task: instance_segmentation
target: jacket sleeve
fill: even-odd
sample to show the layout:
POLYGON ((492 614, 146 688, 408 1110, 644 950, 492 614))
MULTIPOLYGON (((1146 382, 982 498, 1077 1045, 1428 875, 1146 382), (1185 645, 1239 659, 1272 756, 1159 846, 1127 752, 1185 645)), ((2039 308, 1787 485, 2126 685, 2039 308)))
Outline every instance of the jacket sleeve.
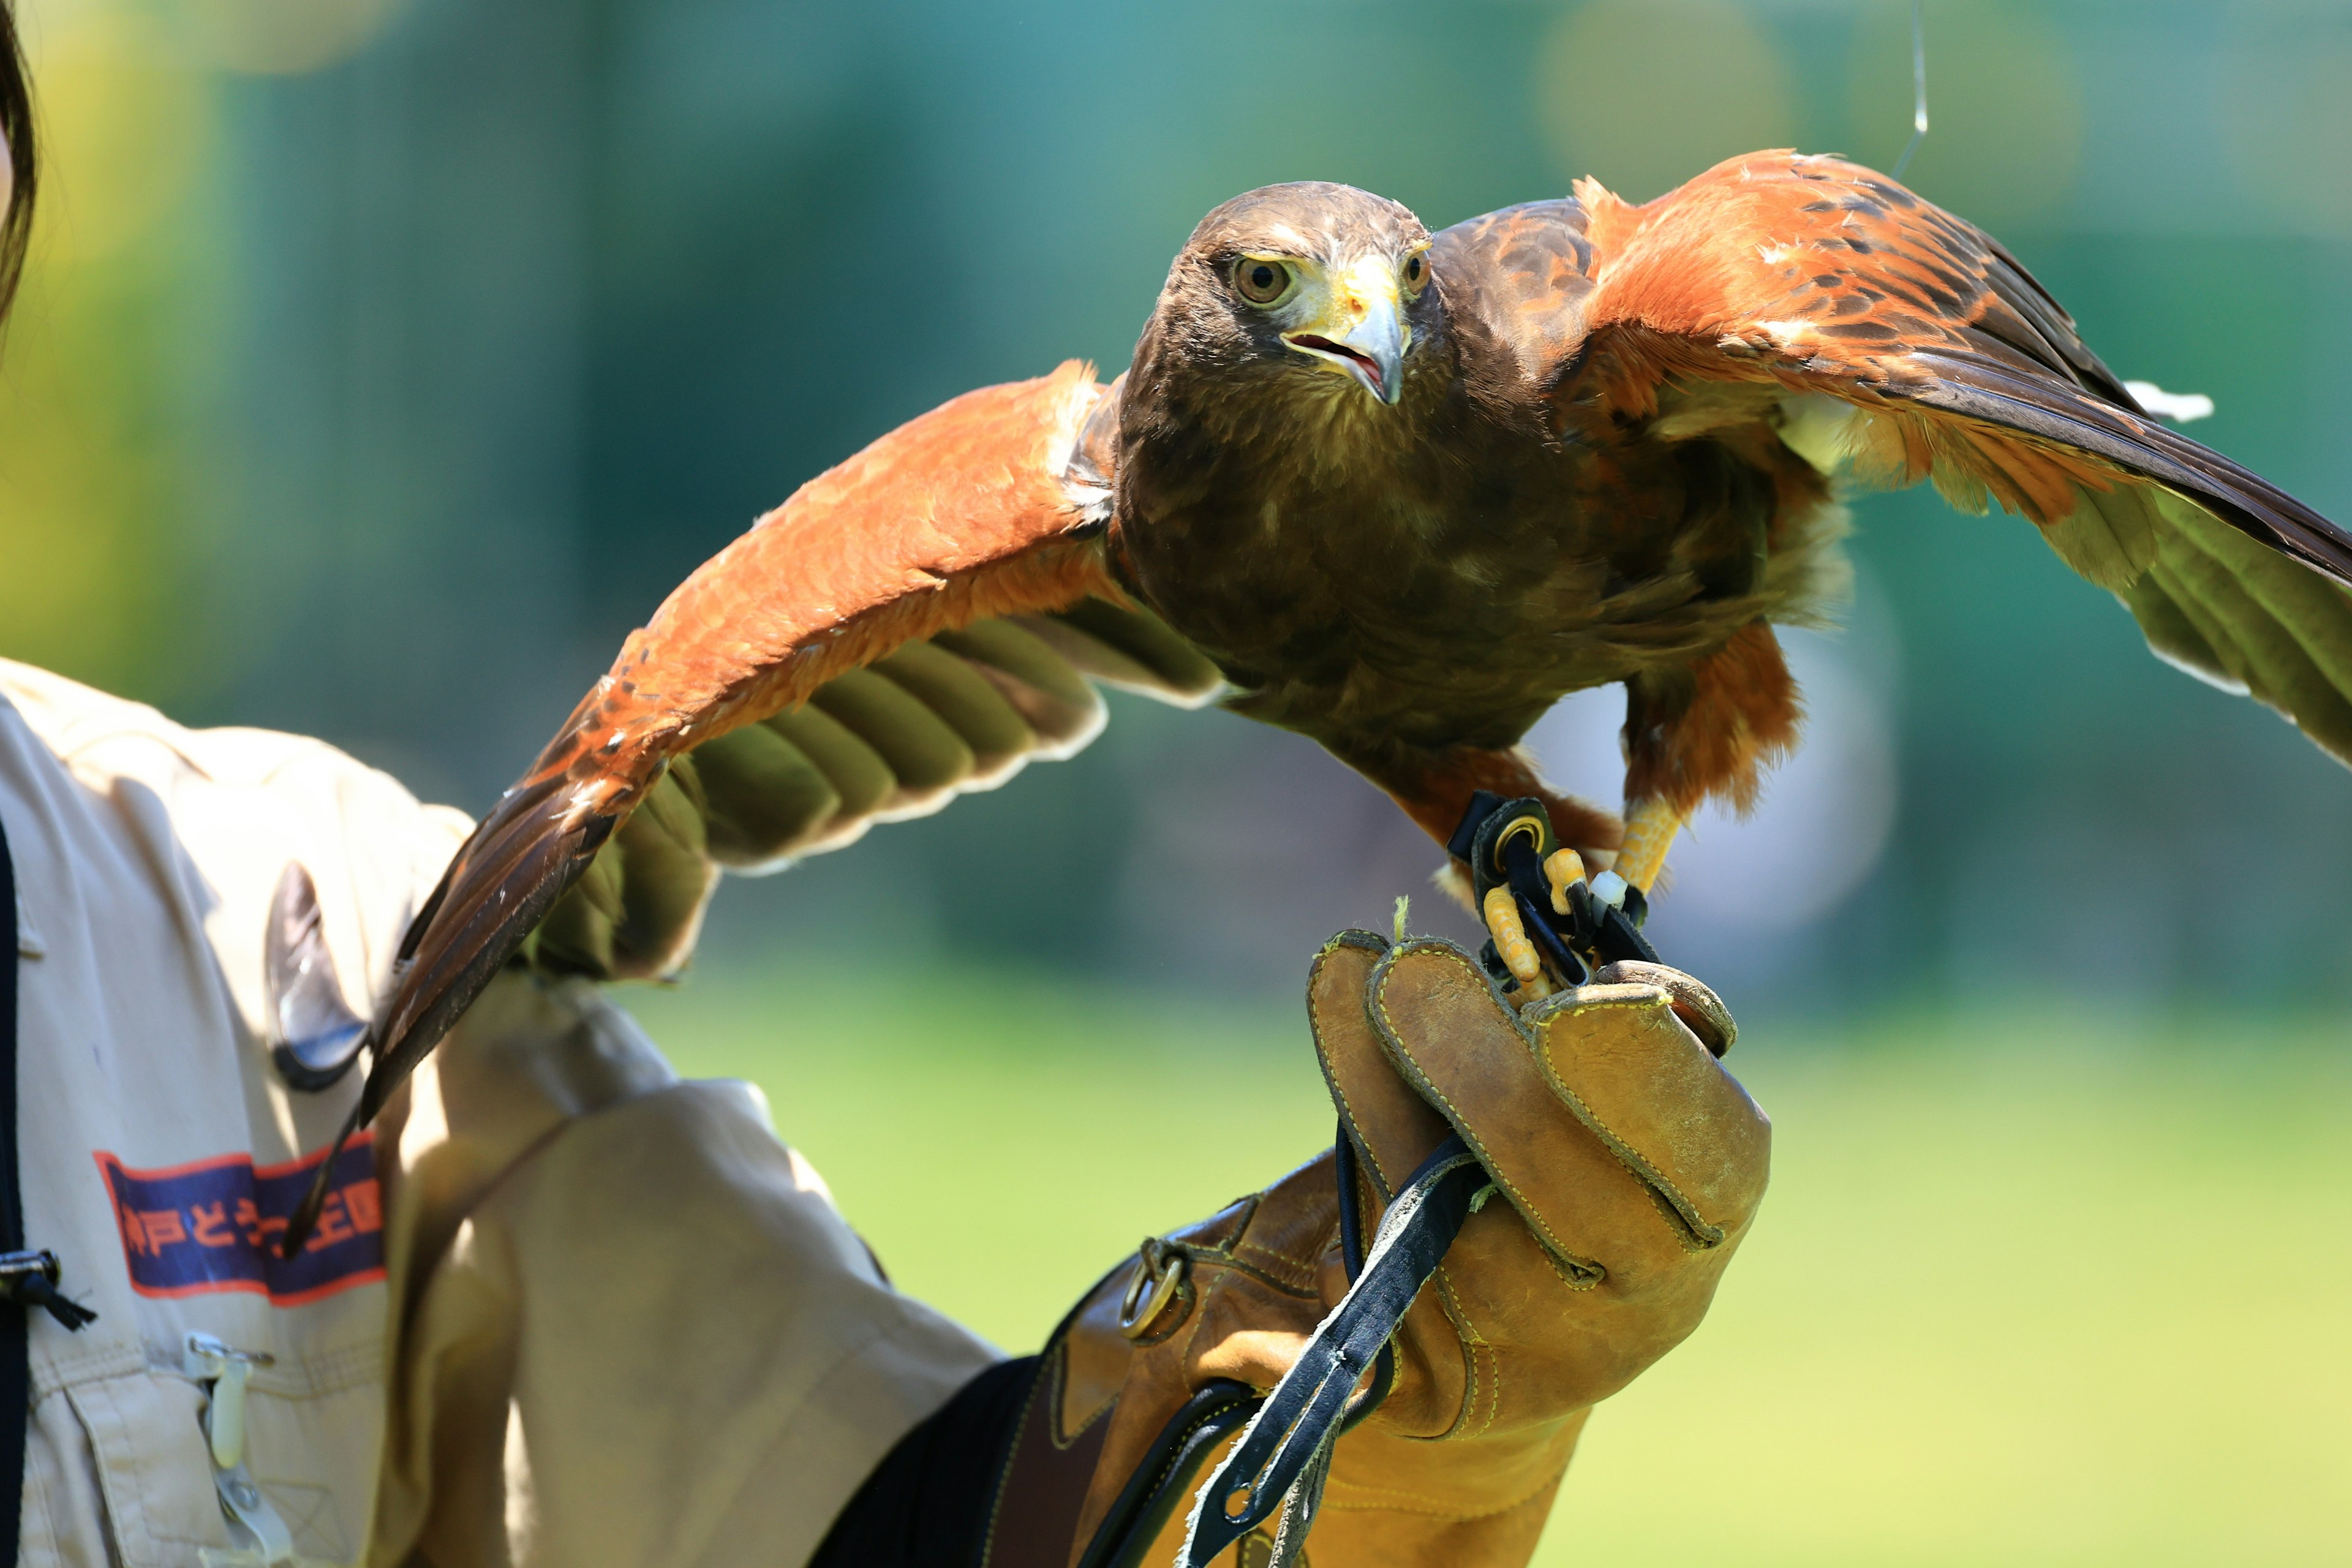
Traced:
POLYGON ((254 729, 186 730, 155 710, 0 659, 0 800, 28 883, 19 947, 34 1033, 29 1198, 101 1320, 83 1335, 42 1335, 36 1373, 53 1394, 34 1436, 37 1506, 60 1542, 154 1534, 226 1547, 188 1382, 173 1368, 111 1378, 114 1406, 148 1389, 152 1421, 121 1423, 89 1454, 42 1447, 44 1432, 69 1432, 92 1346, 119 1340, 124 1367, 193 1326, 276 1359, 254 1378, 247 1415, 257 1473, 333 1500, 331 1531, 285 1502, 306 1555, 395 1564, 799 1563, 878 1459, 998 1352, 887 1286, 808 1163, 777 1140, 755 1089, 681 1081, 634 1021, 589 984, 506 973, 375 1129, 384 1279, 298 1305, 255 1294, 134 1295, 91 1149, 153 1168, 222 1156, 282 1165, 320 1147, 350 1107, 355 1076, 316 1094, 292 1091, 271 1068, 263 939, 281 873, 298 861, 314 882, 320 932, 344 1005, 364 1017, 387 980, 403 930, 471 825, 320 741, 254 729))
POLYGON ((887 1284, 808 1163, 776 1139, 758 1089, 737 1082, 681 1082, 636 1026, 585 981, 550 982, 509 970, 394 1102, 387 1115, 389 1265, 397 1317, 391 1415, 371 1562, 579 1564, 803 1563, 876 1463, 999 1352, 887 1284))

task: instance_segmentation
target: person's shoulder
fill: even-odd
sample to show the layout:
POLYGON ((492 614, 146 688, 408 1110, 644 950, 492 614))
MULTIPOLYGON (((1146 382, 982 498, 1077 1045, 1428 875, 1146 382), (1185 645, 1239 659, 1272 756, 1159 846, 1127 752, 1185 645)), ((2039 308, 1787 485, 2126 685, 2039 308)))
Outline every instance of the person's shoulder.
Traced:
POLYGON ((247 727, 193 729, 178 723, 151 705, 120 697, 35 666, 0 658, 0 698, 15 708, 50 751, 69 765, 112 748, 152 750, 221 783, 261 783, 287 765, 307 763, 374 772, 324 742, 294 734, 247 727))
MULTIPOLYGON (((414 799, 398 781, 318 738, 246 725, 195 729, 181 724, 149 704, 120 697, 32 665, 0 658, 0 704, 13 708, 50 752, 69 766, 124 767, 147 752, 156 764, 182 766, 218 784, 263 787, 289 773, 325 774, 347 789, 388 791, 414 799)), ((464 820, 453 808, 422 805, 420 810, 464 820)))
POLYGON ((178 728, 153 708, 112 695, 33 665, 0 658, 0 704, 13 710, 51 752, 63 759, 91 743, 124 734, 143 734, 178 728))
POLYGON ((470 832, 470 818, 454 808, 420 803, 402 783, 320 739, 254 727, 193 728, 180 724, 149 704, 121 698, 37 667, 0 658, 0 709, 12 709, 43 748, 84 785, 108 795, 117 783, 136 779, 163 797, 193 805, 190 793, 222 801, 257 793, 301 805, 303 816, 322 809, 330 816, 369 824, 375 832, 402 821, 445 855, 470 832))

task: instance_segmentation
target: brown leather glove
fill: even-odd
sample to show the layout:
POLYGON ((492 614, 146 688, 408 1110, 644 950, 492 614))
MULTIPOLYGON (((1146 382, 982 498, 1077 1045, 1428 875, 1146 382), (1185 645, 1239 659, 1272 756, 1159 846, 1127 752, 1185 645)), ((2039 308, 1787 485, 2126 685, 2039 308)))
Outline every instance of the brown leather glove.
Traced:
MULTIPOLYGON (((1339 1439, 1307 1554, 1318 1568, 1483 1568, 1528 1560, 1590 1406, 1623 1386, 1695 1329, 1765 1189, 1769 1125, 1716 1058, 1735 1031, 1719 1001, 1700 983, 1662 965, 1612 965, 1591 983, 1514 1013, 1471 957, 1450 943, 1346 932, 1319 953, 1307 989, 1316 1044, 1353 1158, 1328 1152, 1265 1190, 1167 1238, 1156 1238, 1090 1292, 1050 1342, 998 1494, 987 1558, 992 1568, 1171 1563, 1201 1476, 1348 1289, 1339 1172, 1351 1173, 1360 1233, 1368 1237, 1404 1177, 1454 1132, 1469 1143, 1503 1197, 1474 1212, 1396 1333, 1393 1383, 1375 1408, 1339 1439)), ((1243 1563, 1264 1563, 1270 1542, 1262 1533, 1242 1542, 1243 1563)))

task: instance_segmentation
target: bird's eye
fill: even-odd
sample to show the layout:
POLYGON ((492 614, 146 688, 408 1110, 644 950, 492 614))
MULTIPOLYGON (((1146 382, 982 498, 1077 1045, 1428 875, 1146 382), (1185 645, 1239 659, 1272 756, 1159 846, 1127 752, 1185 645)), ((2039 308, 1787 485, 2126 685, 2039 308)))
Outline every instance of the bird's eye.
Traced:
POLYGON ((1290 289, 1294 280, 1293 268, 1278 260, 1244 257, 1234 262, 1232 276, 1234 289, 1242 298, 1252 304, 1264 307, 1277 303, 1290 289))
POLYGON ((1417 294, 1426 282, 1430 270, 1423 254, 1416 252, 1407 258, 1402 269, 1402 281, 1407 293, 1417 294))

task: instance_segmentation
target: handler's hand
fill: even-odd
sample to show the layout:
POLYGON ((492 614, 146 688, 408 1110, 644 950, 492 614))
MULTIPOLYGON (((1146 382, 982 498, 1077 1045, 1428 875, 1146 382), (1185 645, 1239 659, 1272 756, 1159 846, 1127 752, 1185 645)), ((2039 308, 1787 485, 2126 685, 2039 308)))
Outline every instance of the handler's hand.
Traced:
MULTIPOLYGON (((1612 965, 1591 984, 1514 1013, 1470 956, 1449 943, 1345 933, 1328 943, 1313 966, 1307 994, 1317 1047, 1355 1163, 1366 1237, 1409 1173, 1458 1131, 1502 1193, 1472 1215, 1396 1334, 1397 1379, 1379 1408, 1340 1439, 1307 1552, 1318 1568, 1502 1568, 1530 1556, 1586 1415, 1694 1330, 1766 1186, 1769 1124, 1717 1058, 1735 1031, 1719 1001, 1695 979, 1659 965, 1612 965)), ((1051 1345, 997 1506, 992 1562, 1062 1564, 1122 1530, 1154 1538, 1139 1563, 1171 1561, 1197 1479, 1158 1489, 1159 1509, 1137 1507, 1138 1489, 1178 1469, 1187 1431, 1226 1378, 1265 1391, 1289 1369, 1316 1325, 1347 1291, 1334 1159, 1328 1152, 1265 1191, 1145 1248, 1141 1271, 1119 1269, 1095 1289, 1051 1345)))
POLYGON ((1421 940, 1382 953, 1379 941, 1351 933, 1324 950, 1308 988, 1318 1053, 1360 1163, 1374 1222, 1396 1186, 1453 1131, 1462 1134, 1507 1199, 1473 1215, 1400 1331, 1398 1385, 1363 1426, 1339 1443, 1312 1554, 1329 1563, 1519 1563, 1531 1552, 1589 1408, 1622 1387, 1695 1330, 1765 1190, 1769 1122, 1717 1059, 1736 1031, 1714 993, 1682 973, 1650 964, 1612 966, 1592 983, 1514 1014, 1467 954, 1448 943, 1421 940))

